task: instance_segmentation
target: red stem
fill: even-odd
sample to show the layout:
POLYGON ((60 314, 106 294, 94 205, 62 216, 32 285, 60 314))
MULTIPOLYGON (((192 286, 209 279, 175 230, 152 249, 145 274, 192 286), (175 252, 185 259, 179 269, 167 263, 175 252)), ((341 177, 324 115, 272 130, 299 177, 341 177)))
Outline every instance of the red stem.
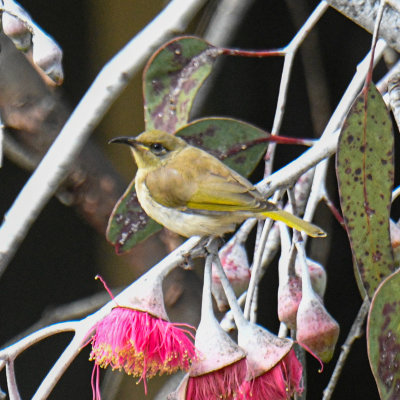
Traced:
POLYGON ((288 137, 275 135, 256 139, 244 143, 238 144, 234 146, 228 151, 223 155, 223 158, 229 157, 249 148, 258 144, 268 142, 272 142, 282 144, 289 144, 309 146, 313 146, 313 141, 309 139, 288 137))
POLYGON ((324 197, 324 200, 326 204, 336 219, 343 228, 346 228, 343 217, 340 213, 339 211, 330 199, 326 197, 324 197))
POLYGON ((253 57, 260 58, 274 56, 285 56, 286 54, 285 50, 281 49, 269 50, 259 50, 261 51, 253 50, 253 51, 237 49, 221 48, 218 49, 225 55, 234 56, 253 57))

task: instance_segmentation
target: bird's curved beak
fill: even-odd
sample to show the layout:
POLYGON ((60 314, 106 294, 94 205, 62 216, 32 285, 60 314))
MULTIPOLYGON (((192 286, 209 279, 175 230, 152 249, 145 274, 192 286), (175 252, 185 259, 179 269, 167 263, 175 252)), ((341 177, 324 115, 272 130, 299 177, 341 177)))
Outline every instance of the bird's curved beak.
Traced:
POLYGON ((117 143, 127 144, 128 145, 132 147, 136 147, 138 146, 140 142, 137 141, 135 137, 116 137, 108 141, 108 144, 117 143))

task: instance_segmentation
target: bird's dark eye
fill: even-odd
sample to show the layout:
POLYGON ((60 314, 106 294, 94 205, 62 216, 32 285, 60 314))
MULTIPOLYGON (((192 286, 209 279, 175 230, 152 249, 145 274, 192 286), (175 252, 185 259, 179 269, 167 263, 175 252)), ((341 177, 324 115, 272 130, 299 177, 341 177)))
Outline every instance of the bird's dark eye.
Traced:
POLYGON ((158 156, 158 155, 162 155, 166 153, 167 151, 167 150, 161 143, 155 142, 157 143, 153 143, 150 145, 150 149, 152 153, 158 156))

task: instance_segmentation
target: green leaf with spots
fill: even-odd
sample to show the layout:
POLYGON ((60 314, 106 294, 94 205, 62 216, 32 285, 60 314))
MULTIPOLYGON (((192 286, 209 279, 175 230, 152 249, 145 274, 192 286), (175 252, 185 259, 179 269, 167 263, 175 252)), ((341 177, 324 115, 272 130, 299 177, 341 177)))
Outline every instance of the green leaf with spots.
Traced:
POLYGON ((382 400, 396 400, 400 399, 400 271, 397 271, 384 280, 377 290, 372 300, 368 319, 367 330, 367 340, 368 354, 371 367, 382 400))
POLYGON ((242 175, 247 177, 251 174, 262 158, 269 144, 265 141, 271 136, 268 133, 252 125, 242 121, 228 118, 205 118, 194 121, 177 131, 176 135, 183 137, 189 144, 203 149, 216 157, 222 161, 227 165, 242 175))
POLYGON ((159 231, 163 227, 147 216, 138 201, 133 180, 123 195, 116 204, 109 220, 106 234, 107 240, 114 245, 117 254, 121 254, 130 250, 138 243, 144 240, 153 234, 159 231))
POLYGON ((173 133, 188 122, 193 101, 200 87, 211 72, 215 60, 222 52, 198 37, 180 37, 172 40, 161 47, 151 58, 146 65, 143 76, 143 86, 146 130, 157 129, 173 133))
POLYGON ((389 231, 389 220, 394 173, 393 147, 394 143, 391 121, 383 99, 372 82, 368 91, 364 90, 355 101, 347 116, 339 138, 336 164, 341 206, 355 262, 355 274, 362 296, 366 293, 371 297, 382 280, 394 271, 394 263, 389 231))

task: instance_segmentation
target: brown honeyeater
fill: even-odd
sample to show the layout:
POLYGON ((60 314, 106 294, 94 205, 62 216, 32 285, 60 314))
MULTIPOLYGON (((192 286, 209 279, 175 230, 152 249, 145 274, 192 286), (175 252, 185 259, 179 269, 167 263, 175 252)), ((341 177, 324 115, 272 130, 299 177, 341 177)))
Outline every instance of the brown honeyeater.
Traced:
POLYGON ((112 139, 109 143, 124 143, 130 146, 138 168, 135 180, 135 186, 139 202, 146 213, 156 221, 170 230, 186 237, 197 235, 202 236, 208 235, 219 236, 234 230, 237 224, 251 217, 262 219, 269 218, 283 222, 289 226, 313 237, 323 237, 327 234, 318 227, 278 208, 275 204, 265 200, 261 194, 249 181, 207 152, 191 145, 181 138, 158 130, 144 132, 136 137, 119 137, 112 139))

